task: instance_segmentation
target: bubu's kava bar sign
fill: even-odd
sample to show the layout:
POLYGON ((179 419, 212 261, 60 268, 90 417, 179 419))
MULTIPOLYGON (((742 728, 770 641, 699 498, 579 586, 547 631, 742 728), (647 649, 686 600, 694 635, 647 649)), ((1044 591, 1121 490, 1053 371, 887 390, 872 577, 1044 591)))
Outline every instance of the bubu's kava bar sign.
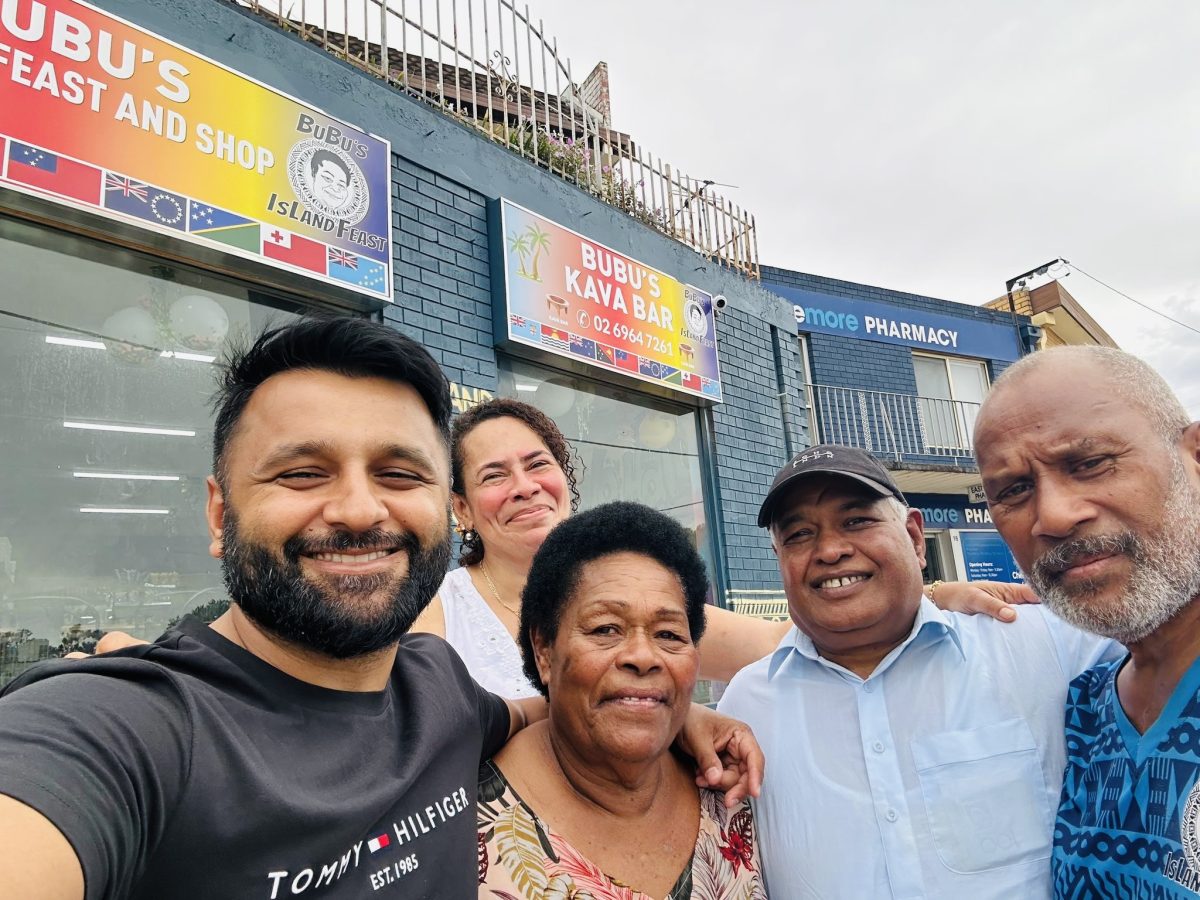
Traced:
POLYGON ((494 308, 497 313, 497 340, 521 344, 718 402, 721 396, 712 295, 502 198, 492 206, 494 308))

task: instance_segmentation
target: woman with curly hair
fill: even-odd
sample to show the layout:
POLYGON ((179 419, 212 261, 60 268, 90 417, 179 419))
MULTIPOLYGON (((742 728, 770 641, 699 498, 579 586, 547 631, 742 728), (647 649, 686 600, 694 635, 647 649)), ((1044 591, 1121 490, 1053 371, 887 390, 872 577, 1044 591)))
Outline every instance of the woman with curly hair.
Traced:
POLYGON ((549 717, 524 729, 492 760, 481 766, 478 806, 480 897, 526 899, 589 897, 598 900, 707 897, 752 900, 764 897, 752 811, 746 800, 727 810, 719 794, 697 787, 691 765, 670 751, 689 705, 699 666, 698 644, 705 629, 707 581, 704 565, 682 526, 664 514, 638 503, 608 503, 573 517, 550 533, 533 559, 522 601, 519 631, 524 674, 549 701, 549 717))

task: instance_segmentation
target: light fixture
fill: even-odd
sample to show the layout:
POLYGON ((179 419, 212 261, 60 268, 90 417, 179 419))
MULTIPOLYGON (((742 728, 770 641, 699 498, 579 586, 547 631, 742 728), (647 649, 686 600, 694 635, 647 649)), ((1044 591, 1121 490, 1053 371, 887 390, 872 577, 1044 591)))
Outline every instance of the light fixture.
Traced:
POLYGON ((99 341, 65 337, 50 335, 46 335, 44 341, 48 344, 103 350, 107 349, 105 344, 99 341))
POLYGON ((207 363, 211 363, 215 361, 216 357, 214 355, 197 353, 177 350, 173 351, 169 350, 165 350, 161 352, 160 356, 164 358, 170 358, 207 363))
POLYGON ((68 421, 63 421, 64 428, 144 434, 192 437, 196 435, 195 430, 159 428, 139 426, 130 426, 68 421))
POLYGON ((177 475, 143 474, 132 474, 74 471, 72 477, 79 478, 122 480, 162 481, 175 482, 181 481, 181 476, 177 475))
POLYGON ((121 514, 158 515, 169 515, 171 510, 163 508, 141 508, 119 507, 105 508, 107 507, 79 507, 79 513, 121 514))
POLYGON ((533 392, 537 391, 538 386, 533 384, 523 384, 519 383, 514 386, 518 392, 533 392))

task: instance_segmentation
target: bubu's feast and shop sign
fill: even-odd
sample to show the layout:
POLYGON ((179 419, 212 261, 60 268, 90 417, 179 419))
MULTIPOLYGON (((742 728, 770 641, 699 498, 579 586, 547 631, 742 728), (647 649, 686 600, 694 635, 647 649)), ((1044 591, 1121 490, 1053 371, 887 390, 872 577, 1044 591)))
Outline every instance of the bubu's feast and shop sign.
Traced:
POLYGON ((320 279, 377 298, 391 300, 389 143, 77 0, 0 0, 0 184, 320 279))
POLYGON ((525 345, 719 403, 722 398, 711 295, 502 198, 492 205, 493 283, 496 287, 497 341, 525 345))

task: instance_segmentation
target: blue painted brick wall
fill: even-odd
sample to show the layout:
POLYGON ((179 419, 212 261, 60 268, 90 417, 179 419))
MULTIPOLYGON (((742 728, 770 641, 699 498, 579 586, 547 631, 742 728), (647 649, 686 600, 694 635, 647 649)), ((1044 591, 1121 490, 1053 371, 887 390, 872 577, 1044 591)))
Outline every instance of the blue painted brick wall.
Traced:
POLYGON ((467 387, 497 392, 497 362, 493 347, 486 202, 485 196, 397 155, 393 157, 394 305, 384 309, 384 319, 426 346, 439 362, 449 379, 467 387))

